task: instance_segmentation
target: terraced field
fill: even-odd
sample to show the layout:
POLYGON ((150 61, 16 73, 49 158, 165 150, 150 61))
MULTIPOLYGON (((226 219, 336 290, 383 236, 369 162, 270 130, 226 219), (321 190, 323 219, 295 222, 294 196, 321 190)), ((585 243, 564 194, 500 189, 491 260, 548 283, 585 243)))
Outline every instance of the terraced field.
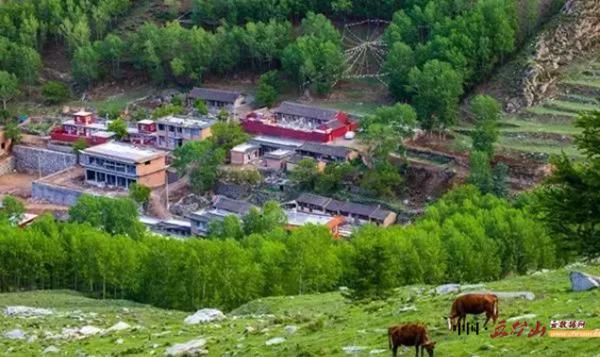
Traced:
POLYGON ((552 98, 536 106, 528 108, 517 115, 505 117, 498 148, 510 151, 522 151, 546 155, 559 154, 563 151, 568 155, 577 158, 581 156, 573 147, 573 136, 580 131, 572 125, 578 113, 600 109, 600 52, 593 59, 570 66, 558 84, 558 93, 552 98))

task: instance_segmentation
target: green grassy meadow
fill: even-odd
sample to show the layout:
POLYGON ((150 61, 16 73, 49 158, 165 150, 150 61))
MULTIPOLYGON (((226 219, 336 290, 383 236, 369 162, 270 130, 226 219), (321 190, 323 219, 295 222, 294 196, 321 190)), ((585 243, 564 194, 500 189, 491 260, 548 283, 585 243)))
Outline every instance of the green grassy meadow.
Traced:
MULTIPOLYGON (((600 356, 600 339, 565 339, 542 337, 511 336, 495 338, 489 337, 494 327, 480 331, 479 335, 458 335, 448 330, 442 317, 448 314, 454 294, 433 296, 430 286, 419 285, 398 288, 388 300, 359 303, 348 301, 338 292, 309 295, 265 298, 253 301, 227 314, 227 320, 203 325, 186 325, 182 323, 188 312, 166 310, 121 300, 96 300, 68 291, 41 291, 0 294, 0 306, 21 305, 54 309, 54 315, 35 318, 9 317, 2 315, 0 322, 0 333, 17 328, 22 329, 28 338, 32 335, 38 336, 34 341, 0 339, 0 350, 7 355, 22 356, 37 356, 47 347, 52 345, 60 349, 60 355, 131 356, 164 355, 168 346, 201 337, 207 339, 206 348, 211 356, 342 356, 347 355, 343 348, 349 346, 359 346, 363 349, 352 356, 388 355, 386 330, 389 325, 418 320, 428 325, 431 337, 437 342, 436 356, 600 356), (77 340, 47 339, 44 335, 59 333, 63 328, 90 325, 105 329, 119 321, 124 321, 133 327, 127 330, 89 337, 77 340), (264 342, 275 337, 285 337, 285 342, 268 347, 264 342), (292 334, 285 331, 287 325, 297 326, 298 330, 292 334)), ((551 319, 586 320, 586 329, 600 329, 600 289, 583 292, 570 292, 567 268, 555 271, 538 273, 485 284, 485 288, 497 291, 531 291, 536 295, 533 301, 521 299, 500 299, 500 320, 527 314, 536 314, 535 318, 529 319, 530 324, 538 320, 548 328, 551 319)), ((600 265, 573 268, 600 276, 600 265)), ((414 356, 414 348, 401 355, 414 356)))

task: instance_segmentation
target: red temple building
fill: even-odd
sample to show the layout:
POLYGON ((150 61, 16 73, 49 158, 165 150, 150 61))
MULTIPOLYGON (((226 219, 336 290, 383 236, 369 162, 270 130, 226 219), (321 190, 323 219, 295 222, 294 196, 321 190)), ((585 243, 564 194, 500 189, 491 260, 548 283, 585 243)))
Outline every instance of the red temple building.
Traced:
POLYGON ((280 106, 274 109, 270 112, 253 112, 249 114, 242 121, 242 125, 247 133, 287 138, 306 141, 321 142, 329 142, 344 136, 347 132, 356 130, 357 124, 355 121, 351 120, 348 114, 344 112, 305 105, 291 102, 283 102, 280 106))

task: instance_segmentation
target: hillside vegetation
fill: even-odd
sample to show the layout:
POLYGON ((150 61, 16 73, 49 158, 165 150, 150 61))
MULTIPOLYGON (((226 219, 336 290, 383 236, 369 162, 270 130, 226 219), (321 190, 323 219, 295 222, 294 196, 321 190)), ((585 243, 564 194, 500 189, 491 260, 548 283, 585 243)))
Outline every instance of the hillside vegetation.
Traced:
MULTIPOLYGON (((3 317, 0 321, 0 331, 4 332, 17 328, 26 333, 26 339, 37 336, 33 341, 0 339, 0 349, 19 355, 36 355, 51 345, 60 349, 61 354, 112 355, 163 355, 169 346, 202 337, 208 339, 205 348, 213 356, 345 356, 344 347, 357 346, 363 351, 353 354, 359 357, 377 353, 388 355, 386 329, 389 325, 410 321, 421 321, 428 325, 433 339, 437 341, 436 356, 515 356, 519 355, 542 356, 598 356, 598 341, 587 339, 557 339, 546 336, 542 337, 511 336, 493 339, 489 336, 493 329, 481 330, 479 335, 459 336, 447 330, 442 316, 447 315, 454 295, 431 295, 433 286, 417 285, 396 289, 390 299, 366 303, 351 303, 338 292, 299 296, 277 297, 255 300, 228 313, 226 320, 202 325, 184 325, 183 320, 189 314, 179 311, 159 309, 122 300, 93 300, 71 291, 41 291, 0 294, 0 306, 22 305, 53 309, 54 315, 35 318, 3 317), (105 329, 120 321, 130 324, 130 329, 79 339, 49 339, 46 335, 59 334, 63 328, 89 325, 105 329), (264 343, 275 337, 285 337, 284 343, 268 346, 264 343), (293 334, 290 325, 299 328, 293 334)), ((501 320, 526 314, 536 314, 528 320, 534 323, 538 320, 548 328, 551 319, 585 320, 587 329, 597 328, 600 323, 600 289, 584 292, 569 292, 568 271, 574 269, 600 275, 600 265, 588 266, 576 266, 549 272, 544 271, 485 284, 485 289, 496 291, 531 291, 536 295, 533 301, 522 299, 502 299, 499 308, 501 320)), ((414 353, 412 349, 404 354, 410 356, 414 353)))

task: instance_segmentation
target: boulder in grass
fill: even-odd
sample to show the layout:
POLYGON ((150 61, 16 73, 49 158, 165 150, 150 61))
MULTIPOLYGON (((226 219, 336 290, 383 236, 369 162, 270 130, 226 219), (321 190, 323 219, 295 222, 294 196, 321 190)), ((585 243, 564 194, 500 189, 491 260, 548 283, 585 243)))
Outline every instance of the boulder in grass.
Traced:
POLYGON ((347 354, 359 354, 363 353, 366 349, 366 347, 362 346, 346 346, 341 349, 347 354))
POLYGON ((584 291, 600 287, 600 277, 591 275, 581 272, 574 271, 570 273, 571 290, 576 291, 584 291))
POLYGON ((269 346, 281 344, 281 343, 285 342, 285 338, 281 337, 276 337, 270 339, 265 342, 265 345, 269 346))
POLYGON ((191 356, 204 355, 209 354, 207 350, 203 348, 206 344, 207 340, 203 338, 199 338, 182 343, 171 346, 166 349, 166 356, 191 356))
POLYGON ((439 286, 435 288, 435 293, 439 295, 447 294, 452 293, 458 293, 460 290, 460 284, 445 284, 439 286))
POLYGON ((192 325, 202 323, 206 323, 214 321, 219 321, 225 319, 225 315, 221 311, 217 309, 206 308, 199 310, 193 314, 186 317, 183 323, 192 325))
POLYGON ((25 332, 19 329, 14 329, 4 333, 4 337, 11 340, 24 340, 26 337, 25 332))
POLYGON ((44 349, 42 353, 45 354, 55 353, 59 353, 60 351, 60 349, 52 345, 44 349))
POLYGON ((117 323, 110 327, 106 330, 107 332, 120 331, 126 330, 130 328, 131 326, 128 324, 122 321, 117 322, 117 323))

